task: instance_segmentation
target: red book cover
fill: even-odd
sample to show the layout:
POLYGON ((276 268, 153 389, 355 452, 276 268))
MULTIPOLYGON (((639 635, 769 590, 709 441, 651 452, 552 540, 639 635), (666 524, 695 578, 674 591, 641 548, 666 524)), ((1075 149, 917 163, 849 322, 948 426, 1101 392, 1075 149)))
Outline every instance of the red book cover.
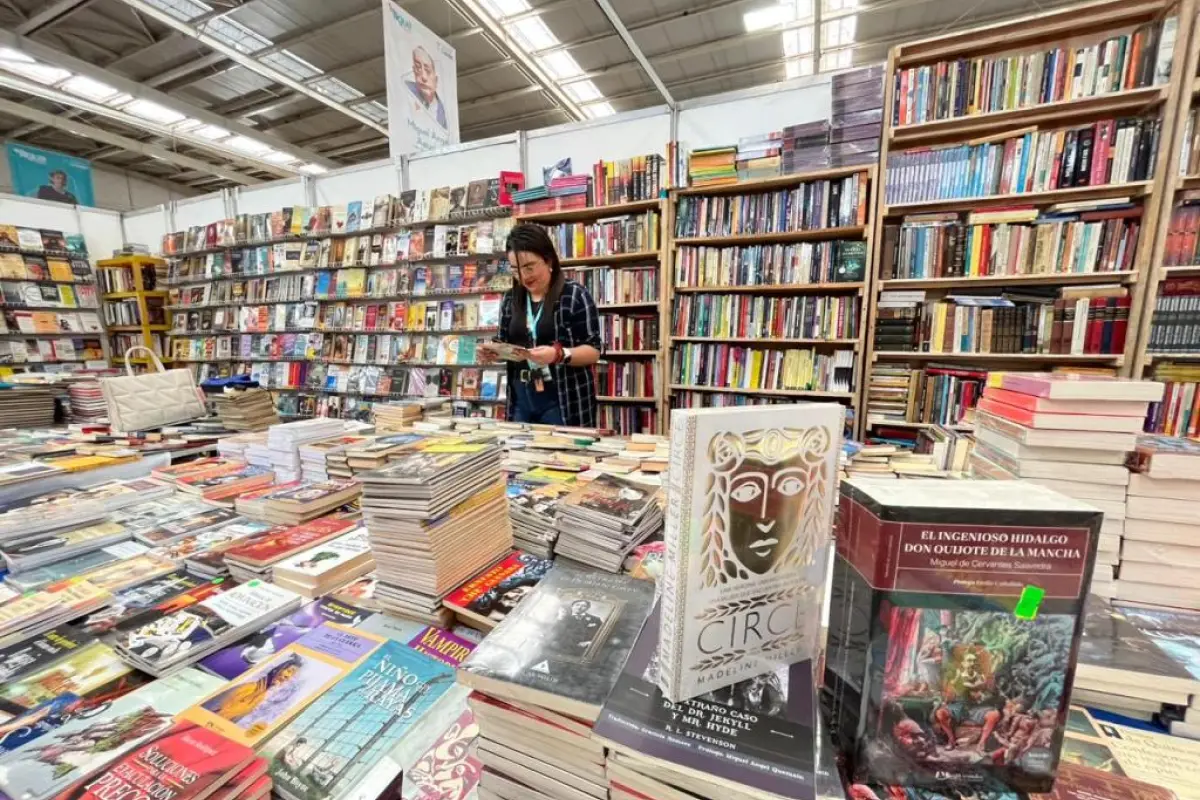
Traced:
POLYGON ((222 785, 210 796, 210 800, 233 800, 238 797, 247 800, 251 800, 261 794, 262 789, 269 791, 273 781, 266 774, 268 764, 267 759, 259 757, 252 761, 222 785))
POLYGON ((1029 410, 997 401, 985 395, 979 402, 978 409, 982 410, 994 415, 1028 427, 1033 427, 1035 413, 1029 410))
POLYGON ((1100 353, 1100 346, 1103 328, 1104 309, 1107 303, 1106 298, 1100 297, 1094 297, 1090 299, 1084 350, 1088 354, 1095 354, 1100 353))
POLYGON ((512 193, 525 189, 525 179, 523 173, 514 171, 501 171, 499 174, 499 205, 511 207, 513 204, 512 193))
POLYGON ((254 750, 235 743, 217 733, 182 721, 104 769, 78 782, 57 796, 54 800, 120 800, 124 798, 153 798, 157 800, 202 800, 210 795, 255 758, 254 750))
POLYGON ((357 524, 354 520, 324 517, 286 529, 275 535, 262 538, 241 546, 233 548, 226 552, 226 557, 234 560, 261 565, 271 564, 297 552, 318 545, 348 530, 357 524))
POLYGON ((1124 353, 1126 344, 1132 298, 1127 297, 1116 298, 1116 313, 1113 324, 1112 347, 1112 353, 1124 353))

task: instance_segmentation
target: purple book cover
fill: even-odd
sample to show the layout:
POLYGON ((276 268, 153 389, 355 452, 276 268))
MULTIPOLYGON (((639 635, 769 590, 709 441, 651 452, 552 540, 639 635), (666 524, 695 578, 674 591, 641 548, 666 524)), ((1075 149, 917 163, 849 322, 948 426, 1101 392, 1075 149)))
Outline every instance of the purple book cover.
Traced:
POLYGON ((427 627, 407 643, 409 647, 434 659, 456 668, 460 665, 475 648, 476 644, 449 631, 433 627, 427 627))
POLYGON ((200 663, 202 669, 231 681, 259 663, 268 659, 288 645, 309 633, 325 622, 332 622, 355 627, 373 613, 330 598, 322 598, 309 603, 290 615, 269 626, 264 630, 204 658, 200 663))

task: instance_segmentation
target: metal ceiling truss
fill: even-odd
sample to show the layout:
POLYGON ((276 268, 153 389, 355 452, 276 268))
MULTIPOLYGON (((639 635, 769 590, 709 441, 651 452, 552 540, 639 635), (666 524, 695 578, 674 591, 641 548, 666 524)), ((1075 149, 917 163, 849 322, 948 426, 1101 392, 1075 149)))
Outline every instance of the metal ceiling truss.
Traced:
POLYGON ((31 35, 49 26, 61 21, 74 12, 90 4, 94 0, 58 0, 27 19, 15 28, 16 33, 23 35, 31 35))

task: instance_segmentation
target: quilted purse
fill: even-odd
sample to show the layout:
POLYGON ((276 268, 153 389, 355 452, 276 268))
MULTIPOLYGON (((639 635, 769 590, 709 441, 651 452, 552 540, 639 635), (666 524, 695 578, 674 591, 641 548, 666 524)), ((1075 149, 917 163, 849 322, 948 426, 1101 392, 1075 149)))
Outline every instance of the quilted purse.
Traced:
POLYGON ((167 370, 156 354, 148 347, 136 346, 126 350, 125 358, 128 375, 101 379, 101 387, 111 425, 116 431, 129 432, 158 428, 207 416, 206 405, 189 371, 184 369, 167 370), (135 375, 130 360, 131 354, 143 349, 149 356, 157 370, 135 375))

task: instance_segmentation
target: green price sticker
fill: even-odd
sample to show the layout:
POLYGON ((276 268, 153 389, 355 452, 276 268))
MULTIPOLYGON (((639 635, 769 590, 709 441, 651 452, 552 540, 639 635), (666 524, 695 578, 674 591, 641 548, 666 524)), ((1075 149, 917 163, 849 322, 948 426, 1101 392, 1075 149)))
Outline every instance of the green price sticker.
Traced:
POLYGON ((260 585, 260 581, 256 580, 251 580, 247 585, 250 587, 256 587, 260 585))
POLYGON ((1013 613, 1018 619, 1032 620, 1036 618, 1045 593, 1044 589, 1031 585, 1027 585, 1023 589, 1013 613))

